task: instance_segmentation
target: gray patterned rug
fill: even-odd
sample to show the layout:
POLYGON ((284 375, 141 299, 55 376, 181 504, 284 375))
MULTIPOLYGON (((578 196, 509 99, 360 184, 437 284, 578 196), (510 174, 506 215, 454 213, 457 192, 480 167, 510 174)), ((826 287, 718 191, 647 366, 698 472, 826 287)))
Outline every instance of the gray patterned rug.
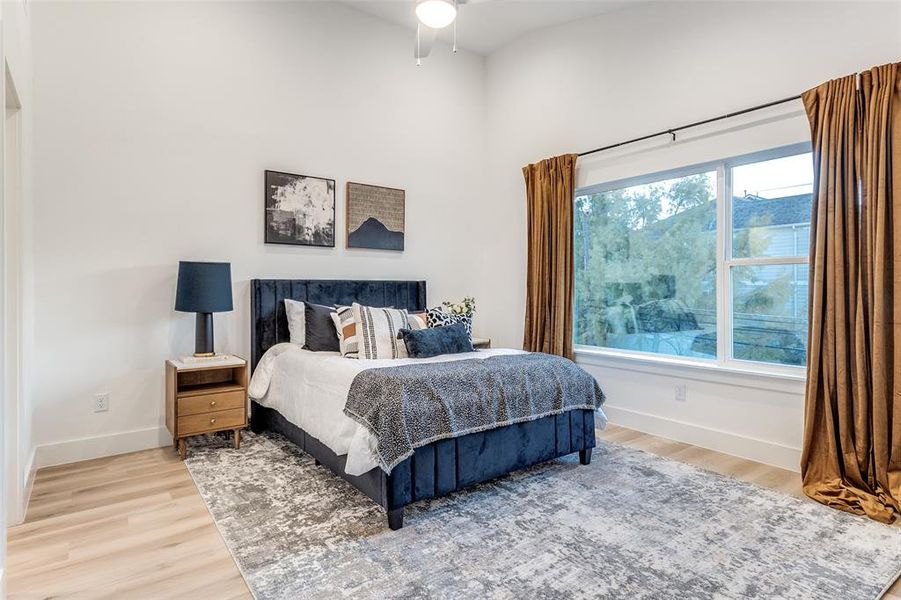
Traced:
POLYGON ((733 598, 874 599, 892 583, 901 568, 901 530, 632 449, 601 442, 589 467, 580 466, 575 458, 559 460, 441 499, 408 507, 403 530, 388 531, 384 511, 280 437, 248 434, 237 452, 220 438, 210 437, 191 447, 187 465, 252 592, 258 599, 293 598, 733 598))

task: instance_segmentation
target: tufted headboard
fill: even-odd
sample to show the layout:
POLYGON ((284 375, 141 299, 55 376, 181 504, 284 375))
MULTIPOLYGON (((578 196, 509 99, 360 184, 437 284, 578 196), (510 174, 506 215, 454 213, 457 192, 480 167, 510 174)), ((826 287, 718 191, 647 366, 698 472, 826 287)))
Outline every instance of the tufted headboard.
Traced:
POLYGON ((255 368, 265 351, 277 343, 289 341, 289 332, 283 299, 290 299, 325 305, 349 305, 353 302, 371 306, 404 308, 413 311, 422 311, 426 309, 426 281, 330 280, 253 279, 251 283, 251 370, 255 368))

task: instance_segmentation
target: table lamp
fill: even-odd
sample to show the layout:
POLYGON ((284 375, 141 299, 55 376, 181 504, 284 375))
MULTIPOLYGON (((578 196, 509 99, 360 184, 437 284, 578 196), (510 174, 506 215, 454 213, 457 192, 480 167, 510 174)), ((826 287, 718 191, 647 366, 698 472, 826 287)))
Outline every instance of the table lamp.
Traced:
POLYGON ((175 307, 176 311, 196 313, 194 357, 215 357, 212 312, 233 311, 233 306, 230 263, 214 262, 201 262, 179 261, 175 307))

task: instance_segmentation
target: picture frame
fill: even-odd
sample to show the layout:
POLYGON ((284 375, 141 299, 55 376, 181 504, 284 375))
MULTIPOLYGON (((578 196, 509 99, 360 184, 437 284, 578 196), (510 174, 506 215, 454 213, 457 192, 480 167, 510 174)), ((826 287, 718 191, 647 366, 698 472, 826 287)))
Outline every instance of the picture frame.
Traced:
POLYGON ((351 249, 371 249, 404 252, 405 242, 405 189, 353 182, 347 182, 345 198, 346 214, 346 248, 351 249))
POLYGON ((271 244, 323 247, 335 247, 336 183, 334 179, 303 175, 271 170, 265 170, 264 175, 264 243, 271 244))

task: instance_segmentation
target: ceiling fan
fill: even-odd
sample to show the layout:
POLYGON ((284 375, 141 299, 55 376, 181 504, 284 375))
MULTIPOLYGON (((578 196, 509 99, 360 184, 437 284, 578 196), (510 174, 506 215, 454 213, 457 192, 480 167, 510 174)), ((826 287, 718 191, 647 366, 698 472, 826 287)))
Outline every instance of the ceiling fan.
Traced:
POLYGON ((421 60, 428 56, 435 41, 439 30, 453 24, 453 53, 457 53, 456 36, 456 19, 459 6, 467 3, 471 0, 415 0, 415 13, 417 20, 417 27, 414 50, 414 55, 417 66, 421 66, 421 60))

